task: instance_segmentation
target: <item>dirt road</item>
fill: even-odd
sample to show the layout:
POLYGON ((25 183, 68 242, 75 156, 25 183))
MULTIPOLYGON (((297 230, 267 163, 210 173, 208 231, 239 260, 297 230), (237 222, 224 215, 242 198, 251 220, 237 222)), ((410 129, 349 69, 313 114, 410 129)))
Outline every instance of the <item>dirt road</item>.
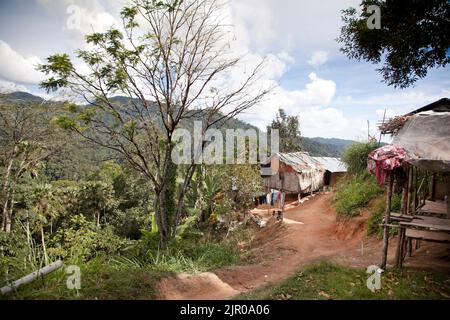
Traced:
MULTIPOLYGON (((228 299, 240 293, 249 291, 262 286, 279 282, 287 278, 301 267, 326 258, 341 264, 357 267, 366 267, 370 265, 379 263, 381 258, 381 244, 379 240, 365 237, 365 217, 360 217, 346 223, 337 223, 335 211, 330 205, 331 194, 317 196, 311 200, 299 206, 286 211, 283 223, 273 223, 259 231, 252 242, 251 254, 253 263, 241 266, 233 266, 220 269, 212 273, 205 273, 198 275, 180 275, 174 278, 163 279, 158 286, 158 299, 228 299)), ((389 254, 392 260, 395 246, 391 246, 389 254)))

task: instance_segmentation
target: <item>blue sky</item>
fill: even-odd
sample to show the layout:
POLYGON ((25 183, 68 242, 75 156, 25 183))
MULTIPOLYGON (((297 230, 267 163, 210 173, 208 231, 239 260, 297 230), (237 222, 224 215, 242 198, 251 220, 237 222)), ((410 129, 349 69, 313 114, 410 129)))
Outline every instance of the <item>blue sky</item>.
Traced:
MULTIPOLYGON (((426 78, 417 82, 415 86, 404 90, 388 87, 375 70, 378 66, 365 62, 349 61, 339 50, 339 46, 334 39, 338 36, 341 24, 340 10, 359 4, 360 0, 280 0, 228 0, 225 6, 234 27, 234 46, 246 54, 245 63, 252 64, 266 58, 264 80, 275 86, 274 92, 263 102, 238 117, 262 128, 274 117, 279 107, 284 108, 288 114, 300 116, 301 131, 304 136, 335 137, 360 140, 367 136, 367 120, 370 121, 371 134, 376 134, 376 122, 382 119, 384 108, 389 116, 402 114, 443 97, 450 97, 450 79, 448 69, 432 69, 426 78)), ((43 61, 48 55, 58 52, 70 53, 84 45, 83 36, 93 30, 103 31, 113 24, 119 24, 118 13, 127 0, 18 0, 12 1, 0 0, 0 91, 22 90, 45 96, 37 85, 43 77, 33 69, 35 65, 43 61), (73 29, 66 27, 69 17, 68 10, 74 4, 83 11, 80 28, 73 29)))

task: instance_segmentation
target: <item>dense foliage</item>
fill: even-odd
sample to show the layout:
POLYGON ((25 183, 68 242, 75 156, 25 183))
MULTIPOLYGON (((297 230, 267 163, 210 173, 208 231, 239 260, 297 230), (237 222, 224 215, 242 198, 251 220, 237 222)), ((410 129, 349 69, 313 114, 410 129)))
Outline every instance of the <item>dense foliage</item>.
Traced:
POLYGON ((276 116, 276 119, 273 120, 271 124, 267 126, 267 131, 270 136, 272 129, 277 129, 279 136, 279 148, 280 152, 295 152, 301 150, 301 135, 299 127, 299 118, 296 116, 288 116, 284 109, 280 108, 276 116))
POLYGON ((362 173, 367 171, 367 162, 368 154, 372 151, 378 148, 378 142, 372 142, 360 143, 355 143, 347 147, 344 152, 341 159, 347 166, 349 174, 357 174, 362 173))
POLYGON ((379 187, 374 176, 367 174, 359 174, 357 175, 350 176, 340 181, 336 187, 333 198, 333 202, 338 216, 343 217, 351 217, 359 215, 361 210, 374 198, 383 193, 383 189, 379 187))
POLYGON ((343 45, 341 51, 350 58, 359 60, 363 59, 373 63, 379 63, 383 61, 383 66, 378 69, 387 84, 396 87, 404 88, 412 85, 419 79, 424 78, 430 68, 439 67, 445 67, 450 61, 450 57, 448 51, 450 47, 450 4, 448 0, 406 1, 382 0, 363 0, 360 5, 361 9, 360 13, 354 8, 344 9, 342 18, 344 22, 338 41, 343 45), (369 28, 367 24, 377 17, 370 17, 374 14, 379 14, 380 22, 379 28, 369 28), (378 5, 379 11, 368 11, 369 6, 378 5))
POLYGON ((374 176, 369 174, 367 170, 367 159, 370 152, 378 147, 378 142, 369 141, 365 143, 355 143, 349 146, 344 152, 341 160, 348 166, 348 175, 337 184, 333 198, 333 203, 336 209, 338 216, 345 217, 352 217, 358 215, 363 208, 373 199, 383 193, 383 189, 378 185, 374 176))
MULTIPOLYGON (((0 285, 29 273, 57 259, 62 259, 65 264, 76 264, 81 266, 89 276, 97 273, 90 269, 101 260, 106 271, 116 276, 115 268, 143 268, 158 271, 199 271, 235 263, 241 259, 234 240, 241 230, 245 235, 245 225, 237 229, 232 223, 240 212, 246 212, 250 206, 252 197, 261 189, 258 167, 251 165, 221 166, 199 166, 188 189, 187 196, 178 225, 178 232, 167 250, 160 251, 158 229, 152 204, 155 196, 148 181, 135 171, 122 159, 106 150, 85 142, 77 136, 55 125, 55 119, 67 110, 67 104, 31 100, 15 99, 13 95, 0 97, 0 120, 7 124, 0 129, 0 176, 2 184, 0 195, 1 210, 9 216, 1 218, 3 229, 0 233, 0 285), (229 235, 233 227, 233 235, 229 235)), ((182 184, 183 166, 174 166, 171 171, 169 193, 174 201, 182 184)), ((175 201, 168 205, 175 212, 175 201)))
POLYGON ((109 149, 146 181, 154 196, 151 200, 160 239, 160 246, 163 250, 175 236, 178 225, 184 212, 186 194, 198 164, 196 151, 185 155, 189 161, 183 168, 176 168, 172 161, 172 156, 178 142, 176 132, 186 121, 195 119, 201 122, 199 136, 204 147, 207 129, 220 125, 258 103, 269 92, 269 88, 260 85, 258 81, 263 62, 245 72, 240 81, 226 82, 237 69, 241 60, 227 44, 229 27, 221 20, 221 6, 217 1, 201 0, 188 1, 170 0, 158 1, 132 0, 121 11, 122 28, 111 27, 103 33, 95 32, 86 36, 86 47, 75 54, 84 63, 85 69, 81 70, 66 52, 49 56, 39 68, 47 77, 40 85, 49 92, 68 89, 87 102, 87 106, 68 104, 67 113, 57 118, 58 125, 103 148, 109 149), (175 174, 181 182, 176 190, 173 179, 175 174))

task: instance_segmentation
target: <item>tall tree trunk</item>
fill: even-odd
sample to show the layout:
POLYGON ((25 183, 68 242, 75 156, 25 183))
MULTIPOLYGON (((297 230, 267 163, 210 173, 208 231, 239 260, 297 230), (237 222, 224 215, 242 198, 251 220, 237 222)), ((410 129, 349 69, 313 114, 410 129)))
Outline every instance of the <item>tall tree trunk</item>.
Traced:
POLYGON ((196 165, 192 165, 192 166, 188 168, 188 171, 183 185, 181 189, 179 194, 177 207, 175 219, 173 227, 172 235, 173 239, 176 236, 177 228, 179 224, 183 210, 184 206, 184 202, 185 198, 188 188, 191 183, 193 175, 196 169, 196 165))
POLYGON ((167 218, 167 209, 166 209, 163 191, 156 190, 155 209, 155 213, 156 221, 158 226, 158 230, 160 237, 160 242, 159 247, 163 250, 167 248, 168 241, 167 218))
POLYGON ((6 215, 5 231, 6 233, 10 233, 12 228, 12 218, 14 205, 15 191, 16 190, 12 190, 10 195, 10 199, 9 208, 6 215))
POLYGON ((44 261, 45 265, 48 265, 49 261, 48 260, 47 249, 46 251, 45 237, 44 233, 43 226, 41 226, 41 239, 44 255, 44 261))
POLYGON ((2 216, 2 220, 1 229, 2 231, 6 231, 7 213, 9 204, 8 195, 6 195, 5 198, 6 198, 4 203, 3 205, 2 216))

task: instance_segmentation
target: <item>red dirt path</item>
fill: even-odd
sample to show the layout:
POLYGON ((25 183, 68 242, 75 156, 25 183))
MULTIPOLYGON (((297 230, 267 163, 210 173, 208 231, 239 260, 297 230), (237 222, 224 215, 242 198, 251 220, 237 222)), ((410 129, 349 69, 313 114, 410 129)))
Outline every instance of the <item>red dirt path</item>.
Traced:
MULTIPOLYGON (((283 223, 272 222, 256 234, 251 246, 250 254, 253 258, 251 264, 240 266, 233 266, 219 269, 211 273, 204 273, 197 275, 188 275, 182 274, 172 278, 163 279, 157 287, 158 299, 228 299, 240 293, 249 291, 269 284, 273 284, 284 280, 295 272, 301 267, 324 259, 348 266, 365 268, 370 265, 379 263, 381 259, 381 241, 374 238, 367 238, 365 226, 366 214, 345 223, 336 221, 336 214, 330 204, 331 194, 317 196, 302 205, 286 210, 283 223)), ((425 246, 416 252, 412 258, 407 258, 406 266, 420 265, 423 260, 423 256, 432 256, 429 247, 425 246)), ((389 254, 389 261, 393 261, 396 239, 392 239, 389 254)), ((266 210, 259 210, 260 214, 266 210)))

